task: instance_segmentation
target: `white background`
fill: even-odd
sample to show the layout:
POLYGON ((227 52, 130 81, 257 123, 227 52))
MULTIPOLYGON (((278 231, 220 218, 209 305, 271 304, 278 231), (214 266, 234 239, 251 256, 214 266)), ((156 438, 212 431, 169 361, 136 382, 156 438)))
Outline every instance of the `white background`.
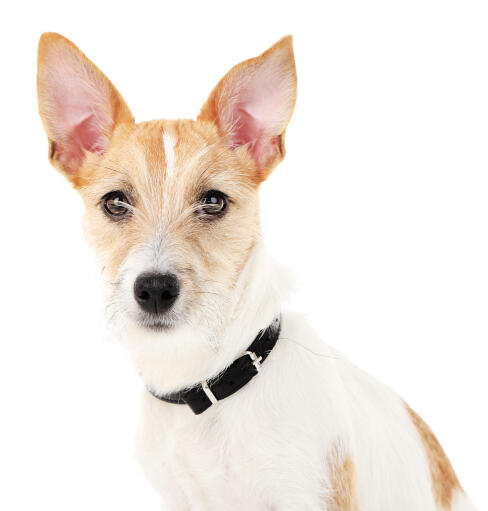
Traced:
POLYGON ((3 4, 1 15, 1 249, 0 462, 1 474, 0 508, 7 510, 158 510, 158 499, 144 480, 131 452, 141 384, 120 346, 104 341, 103 311, 96 267, 81 235, 82 203, 66 181, 48 165, 46 140, 37 113, 35 86, 36 46, 40 32, 56 30, 73 40, 116 83, 138 120, 195 116, 214 84, 233 64, 261 52, 286 33, 294 34, 299 83, 298 105, 287 134, 288 157, 262 188, 262 211, 265 234, 271 253, 295 270, 300 286, 293 305, 306 312, 325 340, 395 389, 430 423, 450 457, 463 485, 480 510, 487 509, 486 478, 488 415, 486 410, 488 379, 486 370, 488 283, 487 263, 488 17, 485 1, 263 2, 127 2, 41 2, 3 4))

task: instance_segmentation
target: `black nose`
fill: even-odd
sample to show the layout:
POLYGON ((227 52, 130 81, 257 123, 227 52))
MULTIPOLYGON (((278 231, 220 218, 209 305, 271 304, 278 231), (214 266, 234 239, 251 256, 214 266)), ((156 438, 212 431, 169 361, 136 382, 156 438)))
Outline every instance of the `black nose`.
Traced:
POLYGON ((173 274, 146 273, 137 277, 134 286, 134 292, 135 298, 139 305, 144 311, 157 314, 167 311, 175 302, 179 294, 179 285, 177 277, 173 274))

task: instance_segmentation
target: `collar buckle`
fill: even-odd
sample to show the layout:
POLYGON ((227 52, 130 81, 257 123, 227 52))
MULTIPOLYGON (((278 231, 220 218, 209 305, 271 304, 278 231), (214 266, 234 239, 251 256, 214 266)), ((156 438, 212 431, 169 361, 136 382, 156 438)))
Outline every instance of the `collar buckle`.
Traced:
POLYGON ((281 316, 278 316, 267 328, 260 331, 250 346, 222 372, 211 379, 201 381, 197 384, 168 394, 160 395, 148 387, 149 392, 156 398, 168 403, 188 405, 195 415, 199 415, 213 405, 237 392, 262 370, 262 365, 277 342, 281 332, 281 316), (243 363, 243 359, 249 357, 251 364, 243 363), (250 365, 254 366, 254 371, 250 365))
POLYGON ((256 369, 258 373, 260 372, 262 367, 261 362, 262 360, 262 356, 257 356, 255 352, 249 351, 245 351, 243 355, 243 356, 248 355, 251 359, 252 363, 256 369))
POLYGON ((218 401, 218 400, 213 393, 208 384, 207 380, 204 380, 201 382, 202 388, 204 392, 211 402, 212 404, 216 404, 218 401))

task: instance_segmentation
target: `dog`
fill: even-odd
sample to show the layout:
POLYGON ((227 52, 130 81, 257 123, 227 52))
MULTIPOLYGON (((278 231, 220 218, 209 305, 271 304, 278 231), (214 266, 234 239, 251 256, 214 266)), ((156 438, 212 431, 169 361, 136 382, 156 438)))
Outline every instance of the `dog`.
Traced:
POLYGON ((474 507, 462 489, 454 471, 430 428, 401 398, 325 344, 300 315, 281 310, 289 287, 287 273, 266 253, 261 239, 258 188, 285 155, 285 132, 296 102, 297 82, 291 35, 285 37, 259 56, 236 65, 216 85, 195 120, 160 120, 136 123, 123 97, 99 69, 72 43, 57 33, 42 34, 38 54, 38 106, 49 144, 49 160, 74 186, 84 200, 86 236, 98 255, 109 288, 107 309, 112 330, 128 349, 145 385, 138 451, 147 478, 161 496, 164 511, 474 511, 474 507))

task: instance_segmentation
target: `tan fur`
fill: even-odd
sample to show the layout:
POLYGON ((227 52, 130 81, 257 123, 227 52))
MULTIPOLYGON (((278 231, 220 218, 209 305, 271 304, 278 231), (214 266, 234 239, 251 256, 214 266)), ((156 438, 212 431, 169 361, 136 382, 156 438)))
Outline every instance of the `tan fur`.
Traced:
POLYGON ((351 457, 347 455, 344 456, 337 445, 332 451, 328 459, 329 473, 329 488, 327 492, 326 507, 326 511, 360 511, 356 490, 355 473, 355 468, 351 457))
POLYGON ((429 427, 416 412, 406 405, 407 409, 418 432, 427 455, 432 479, 432 488, 436 502, 440 510, 447 511, 451 510, 451 504, 454 492, 462 489, 456 475, 450 463, 441 446, 429 427))

